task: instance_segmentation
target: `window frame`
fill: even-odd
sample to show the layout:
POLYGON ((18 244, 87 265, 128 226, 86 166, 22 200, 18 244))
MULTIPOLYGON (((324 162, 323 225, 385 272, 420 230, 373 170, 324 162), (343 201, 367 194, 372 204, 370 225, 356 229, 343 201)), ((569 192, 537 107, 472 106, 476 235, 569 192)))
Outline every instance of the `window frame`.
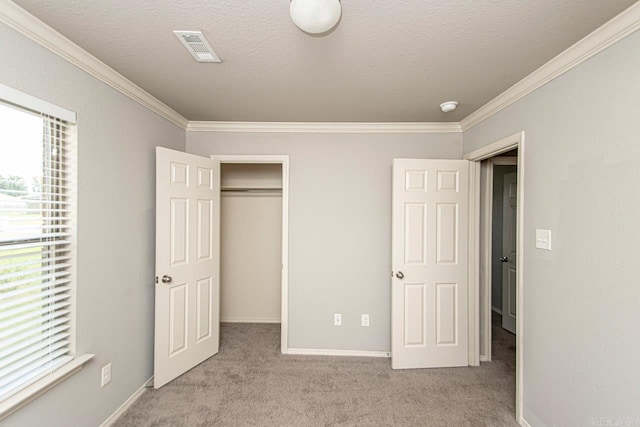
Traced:
POLYGON ((71 306, 69 316, 69 321, 71 334, 69 338, 69 348, 72 359, 55 370, 14 393, 0 403, 0 421, 9 415, 77 372, 90 360, 95 356, 91 354, 78 354, 76 345, 77 307, 76 291, 77 287, 76 273, 77 269, 77 182, 77 155, 75 154, 77 145, 75 130, 77 123, 76 113, 0 83, 0 101, 19 110, 27 111, 40 115, 47 115, 63 121, 71 131, 69 138, 64 138, 73 156, 68 172, 73 183, 69 198, 72 207, 70 210, 69 219, 72 226, 69 247, 72 255, 70 261, 71 266, 69 269, 72 279, 70 283, 70 298, 71 306))

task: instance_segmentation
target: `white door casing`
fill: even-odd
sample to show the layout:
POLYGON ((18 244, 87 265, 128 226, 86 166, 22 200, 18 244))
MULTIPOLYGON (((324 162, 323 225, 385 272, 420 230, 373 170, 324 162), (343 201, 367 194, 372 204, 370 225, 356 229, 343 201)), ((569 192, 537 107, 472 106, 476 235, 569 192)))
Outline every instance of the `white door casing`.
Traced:
POLYGON ((517 293, 517 272, 516 268, 517 250, 517 173, 504 174, 503 205, 503 220, 502 229, 503 233, 502 252, 502 327, 512 333, 516 333, 517 293))
POLYGON ((154 378, 154 388, 160 387, 218 352, 219 344, 219 163, 211 159, 164 148, 156 147, 156 264, 154 378))
POLYGON ((464 160, 438 160, 394 159, 393 167, 392 240, 392 369, 468 366, 468 188, 469 162, 464 160))
POLYGON ((281 302, 281 334, 280 338, 282 354, 288 354, 290 351, 288 344, 288 301, 289 253, 289 221, 288 217, 289 195, 289 155, 211 155, 211 157, 221 163, 239 163, 243 164, 252 163, 282 164, 282 237, 281 241, 282 247, 281 302))
MULTIPOLYGON (((517 269, 517 296, 516 347, 516 389, 515 418, 522 425, 526 424, 523 415, 524 377, 523 373, 524 359, 524 313, 523 309, 525 296, 524 269, 524 260, 525 250, 523 234, 524 233, 525 189, 526 144, 525 132, 521 131, 514 134, 488 144, 465 154, 463 158, 477 164, 484 160, 492 158, 517 148, 518 204, 517 221, 517 257, 516 261, 517 269)), ((490 299, 487 297, 485 306, 481 308, 484 316, 490 318, 491 308, 490 299)), ((471 175, 470 180, 470 187, 478 191, 481 182, 471 175)), ((491 321, 482 326, 486 331, 485 336, 491 337, 491 321)), ((491 263, 489 258, 483 258, 483 262, 490 268, 491 263)), ((479 217, 479 211, 474 211, 470 214, 474 217, 479 217)), ((480 247, 471 249, 479 253, 480 247)))

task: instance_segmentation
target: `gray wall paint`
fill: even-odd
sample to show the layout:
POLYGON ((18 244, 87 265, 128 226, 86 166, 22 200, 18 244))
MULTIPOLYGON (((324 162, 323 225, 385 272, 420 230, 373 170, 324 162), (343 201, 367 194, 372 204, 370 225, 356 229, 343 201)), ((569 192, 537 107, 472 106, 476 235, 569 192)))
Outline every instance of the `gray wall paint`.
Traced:
POLYGON ((502 310, 502 263, 498 260, 502 255, 502 245, 503 235, 502 231, 503 225, 503 199, 504 175, 508 173, 516 172, 517 166, 494 166, 493 188, 492 221, 492 254, 491 258, 492 268, 492 289, 491 293, 492 299, 492 307, 502 310))
POLYGON ((638 216, 640 209, 640 32, 636 32, 572 70, 464 133, 464 152, 469 151, 525 129, 524 298, 524 417, 533 426, 567 426, 592 425, 591 416, 640 416, 640 365, 637 358, 640 351, 638 261, 640 254, 638 216), (537 228, 552 229, 553 251, 535 250, 535 232, 537 228))
POLYGON ((154 146, 158 145, 184 150, 185 132, 131 100, 5 26, 0 24, 0 82, 76 112, 78 116, 78 257, 77 280, 77 353, 95 353, 96 357, 79 372, 0 423, 17 426, 96 426, 105 420, 152 375, 153 367, 155 176, 154 146), (100 368, 108 362, 112 362, 113 382, 104 388, 100 388, 100 368))
MULTIPOLYGON (((640 201, 640 143, 640 33, 634 34, 463 134, 465 153, 522 129, 526 130, 525 175, 525 255, 524 416, 532 426, 587 425, 591 416, 637 416, 640 405, 640 367, 637 363, 640 338, 637 322, 640 288, 637 284, 640 230, 636 225, 640 201), (551 253, 534 249, 535 228, 552 228, 555 248, 551 253)), ((80 372, 5 420, 4 425, 69 425, 99 425, 152 374, 153 302, 154 145, 161 145, 180 150, 184 148, 184 132, 27 39, 0 24, 0 52, 6 60, 0 68, 0 82, 77 112, 79 121, 78 351, 96 353, 96 358, 80 372), (99 387, 99 367, 113 361, 113 382, 103 390, 99 387)), ((291 155, 290 260, 290 345, 296 347, 389 350, 389 305, 391 162, 392 157, 460 158, 461 135, 341 135, 221 134, 195 133, 188 136, 187 151, 202 154, 287 154, 291 155), (360 312, 372 314, 370 329, 357 326, 360 312), (331 327, 331 313, 344 313, 344 327, 331 327)))
POLYGON ((391 166, 393 158, 462 158, 461 134, 376 134, 257 134, 187 132, 187 152, 206 156, 213 154, 281 154, 290 156, 289 315, 289 348, 300 348, 390 351, 391 166), (360 327, 361 313, 370 313, 371 327, 360 327), (344 326, 333 327, 333 313, 342 313, 344 326))

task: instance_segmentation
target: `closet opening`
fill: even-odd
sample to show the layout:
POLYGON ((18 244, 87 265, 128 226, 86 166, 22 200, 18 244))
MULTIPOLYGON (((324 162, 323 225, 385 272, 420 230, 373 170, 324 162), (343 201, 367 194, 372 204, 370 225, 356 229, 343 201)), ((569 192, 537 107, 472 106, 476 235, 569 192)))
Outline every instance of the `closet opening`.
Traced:
POLYGON ((286 354, 287 344, 287 220, 288 192, 287 183, 287 156, 211 156, 220 163, 220 323, 247 323, 280 324, 281 346, 282 352, 286 354))

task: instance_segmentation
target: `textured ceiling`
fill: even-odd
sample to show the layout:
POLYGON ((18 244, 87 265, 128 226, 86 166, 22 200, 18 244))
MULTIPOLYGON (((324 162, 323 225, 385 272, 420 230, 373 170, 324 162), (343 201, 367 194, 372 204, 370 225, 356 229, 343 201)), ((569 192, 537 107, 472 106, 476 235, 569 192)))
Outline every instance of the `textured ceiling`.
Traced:
POLYGON ((337 28, 325 36, 310 36, 297 29, 288 17, 289 0, 63 0, 14 0, 21 6, 190 120, 247 121, 366 122, 459 121, 632 4, 634 0, 405 0, 343 0, 343 17, 337 28), (202 30, 223 60, 221 64, 197 64, 173 34, 172 30, 202 30), (457 99, 461 104, 454 113, 444 114, 439 109, 440 102, 457 99))

